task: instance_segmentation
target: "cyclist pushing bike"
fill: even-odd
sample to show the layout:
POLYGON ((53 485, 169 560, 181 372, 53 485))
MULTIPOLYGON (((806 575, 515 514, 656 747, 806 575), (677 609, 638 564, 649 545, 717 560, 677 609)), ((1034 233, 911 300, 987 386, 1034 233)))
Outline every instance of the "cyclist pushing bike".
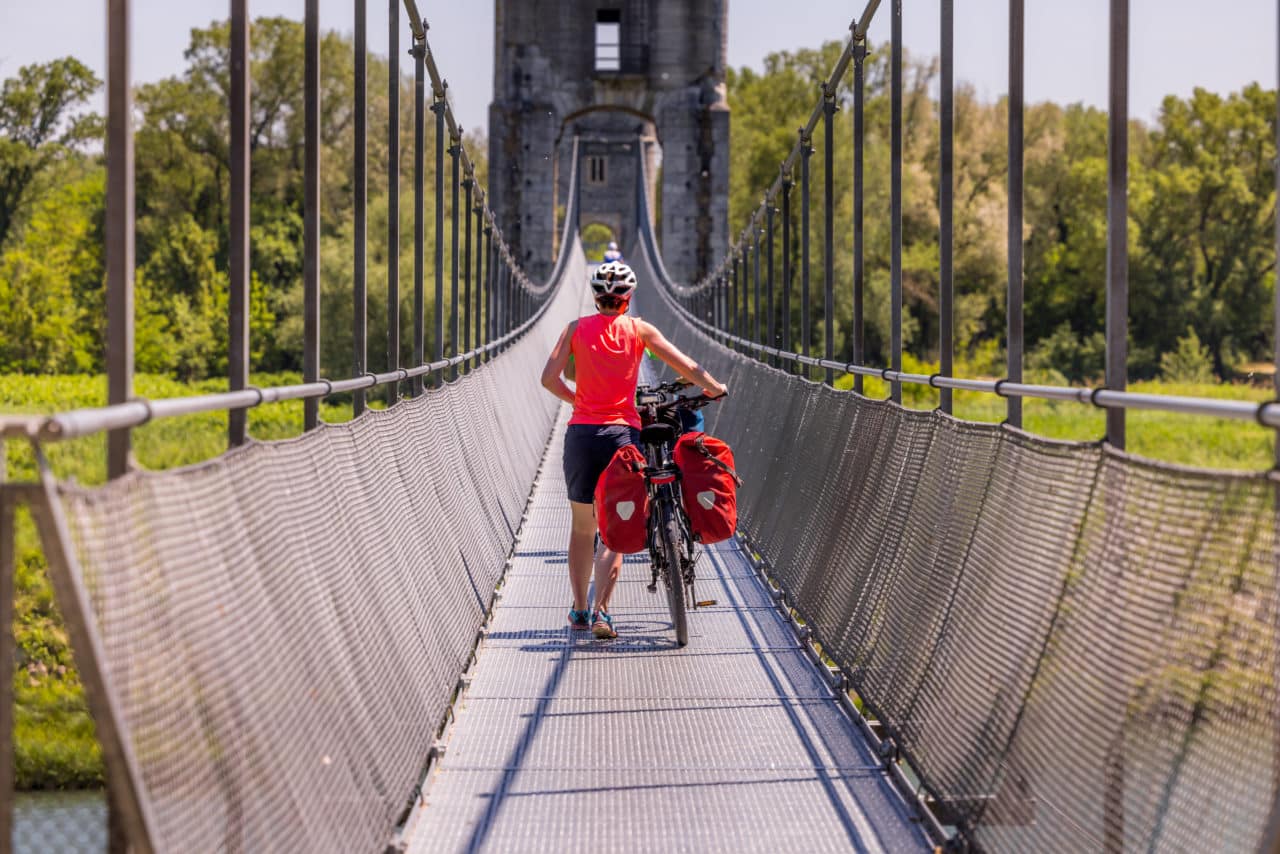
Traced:
POLYGON ((623 555, 602 545, 592 554, 597 527, 593 505, 595 486, 618 448, 639 443, 641 420, 635 401, 639 367, 646 348, 710 398, 725 395, 728 389, 671 343, 652 324, 627 314, 636 285, 635 272, 623 262, 601 263, 589 280, 598 312, 567 324, 542 371, 542 385, 563 401, 574 405, 564 444, 564 473, 572 516, 568 556, 572 604, 568 617, 572 629, 591 630, 598 639, 617 638, 608 605, 620 571, 623 555), (562 377, 573 356, 576 388, 571 390, 562 377), (595 576, 595 602, 587 602, 593 568, 595 576))

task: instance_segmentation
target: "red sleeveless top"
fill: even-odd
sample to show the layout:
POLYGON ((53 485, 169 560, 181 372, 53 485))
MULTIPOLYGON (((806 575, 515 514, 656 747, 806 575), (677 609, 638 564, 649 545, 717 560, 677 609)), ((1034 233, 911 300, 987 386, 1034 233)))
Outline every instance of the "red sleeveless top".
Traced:
POLYGON ((575 360, 575 394, 574 409, 569 424, 626 424, 638 429, 642 423, 635 406, 635 393, 640 363, 646 347, 637 330, 637 319, 629 316, 596 314, 579 318, 570 343, 570 348, 575 360))

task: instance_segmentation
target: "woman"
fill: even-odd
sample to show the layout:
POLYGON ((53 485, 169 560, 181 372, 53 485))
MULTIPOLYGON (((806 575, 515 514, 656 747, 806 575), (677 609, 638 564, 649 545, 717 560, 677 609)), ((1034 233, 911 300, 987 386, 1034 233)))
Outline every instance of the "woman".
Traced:
POLYGON ((727 388, 668 341, 652 324, 627 315, 637 278, 628 265, 620 262, 601 264, 589 280, 598 312, 567 324, 541 373, 543 386, 573 407, 564 445, 564 471, 572 517, 568 563, 573 602, 568 618, 573 629, 591 629, 597 639, 617 638, 608 605, 621 568, 622 555, 602 546, 594 560, 595 586, 594 611, 589 606, 588 595, 593 566, 592 550, 596 531, 593 503, 596 484, 618 447, 638 443, 641 421, 634 403, 639 367, 646 348, 687 380, 701 387, 706 395, 715 397, 727 393, 727 388), (576 390, 569 389, 562 376, 573 358, 576 390))

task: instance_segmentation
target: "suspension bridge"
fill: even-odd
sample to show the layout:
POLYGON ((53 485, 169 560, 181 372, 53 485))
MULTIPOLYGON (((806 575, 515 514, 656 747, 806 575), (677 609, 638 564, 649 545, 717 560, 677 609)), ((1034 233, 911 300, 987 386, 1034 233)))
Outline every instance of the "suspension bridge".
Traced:
MULTIPOLYGON (((1149 407, 1280 425, 1280 405, 1133 394, 1125 390, 1125 196, 1128 0, 1112 0, 1107 385, 1096 389, 1022 383, 1020 255, 1010 239, 1009 376, 996 382, 951 375, 952 0, 941 0, 941 371, 929 377, 902 372, 900 334, 885 367, 865 365, 862 350, 862 73, 868 26, 881 2, 867 4, 776 181, 735 241, 717 216, 721 169, 714 79, 693 84, 692 125, 670 118, 663 156, 663 234, 657 234, 652 124, 617 125, 622 102, 591 132, 563 134, 527 115, 528 133, 555 136, 564 175, 529 174, 539 154, 514 151, 488 200, 465 148, 417 5, 390 0, 391 92, 398 123, 398 55, 408 48, 414 64, 414 364, 399 365, 399 282, 390 263, 388 370, 369 371, 365 283, 365 2, 357 0, 355 374, 336 381, 319 376, 319 26, 316 0, 306 2, 305 380, 300 385, 256 388, 248 384, 248 21, 246 0, 231 0, 230 389, 227 393, 145 401, 132 393, 133 197, 127 0, 108 0, 108 407, 0 420, 4 440, 31 444, 40 477, 0 486, 0 848, 13 848, 13 525, 17 506, 31 509, 100 741, 110 793, 110 849, 144 851, 760 850, 1267 851, 1278 850, 1280 566, 1275 475, 1197 471, 1125 454, 1124 411, 1149 407), (582 640, 565 626, 568 515, 559 461, 567 408, 541 389, 537 374, 564 324, 589 309, 579 228, 607 170, 629 183, 606 194, 641 283, 637 309, 732 389, 728 401, 708 411, 708 430, 732 443, 743 476, 739 536, 704 552, 689 646, 674 646, 662 597, 647 591, 648 569, 628 557, 615 601, 617 641, 582 640), (855 326, 847 359, 833 351, 832 134, 837 83, 855 79, 855 326), (130 464, 130 430, 158 418, 226 410, 230 450, 179 471, 145 472, 130 464), (1107 437, 1099 442, 1054 442, 1022 431, 1020 401, 1028 396, 1106 409, 1107 437), (49 443, 107 433, 110 482, 92 489, 57 480, 44 457, 49 443), (290 399, 305 402, 306 433, 290 441, 258 442, 246 435, 246 410, 290 399), (952 417, 950 391, 987 392, 1009 400, 1006 424, 977 424, 952 417), (426 312, 428 110, 434 114, 435 306, 426 312), (914 382, 943 390, 937 412, 902 408, 900 388, 914 382), (320 399, 351 393, 357 417, 339 426, 319 422, 320 399), (826 240, 819 278, 810 276, 810 207, 819 208, 826 240), (826 352, 810 353, 810 306, 821 287, 826 352), (809 187, 817 135, 827 164, 822 193, 809 187), (862 396, 866 375, 890 382, 890 400, 862 396), (791 309, 799 297, 802 337, 793 348, 791 309), (836 390, 835 374, 854 374, 854 391, 836 390), (687 159, 670 143, 689 134, 687 159)), ((901 0, 892 0, 892 309, 901 327, 901 0)), ((1022 0, 1010 2, 1010 200, 1021 197, 1022 0)), ((619 39, 597 43, 593 71, 622 91, 666 60, 619 39)), ((399 182, 398 125, 388 129, 388 171, 399 182)), ((613 34, 625 11, 604 10, 595 23, 613 34)), ((1020 203, 1011 200, 1010 235, 1020 234, 1020 203)), ((399 218, 392 215, 386 242, 399 247, 399 218)))

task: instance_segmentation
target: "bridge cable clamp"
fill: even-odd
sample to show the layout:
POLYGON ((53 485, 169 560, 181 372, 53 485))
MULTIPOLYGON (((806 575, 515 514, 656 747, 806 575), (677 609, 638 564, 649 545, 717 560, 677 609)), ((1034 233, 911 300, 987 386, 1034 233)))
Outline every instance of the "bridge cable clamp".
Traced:
POLYGON ((996 380, 994 386, 993 393, 1000 397, 1007 399, 1009 396, 1005 394, 1002 390, 1003 385, 1010 382, 1010 381, 1007 377, 996 380))
POLYGON ((315 381, 318 383, 325 383, 326 389, 325 396, 330 396, 333 392, 333 382, 325 378, 319 378, 315 381))
POLYGON ((1089 394, 1089 403, 1098 408, 1106 408, 1098 400, 1098 395, 1102 392, 1106 390, 1104 387, 1098 387, 1091 390, 1089 394))
POLYGON ((151 402, 145 397, 140 396, 131 399, 131 402, 138 403, 144 408, 145 414, 145 418, 135 426, 140 427, 149 423, 153 418, 154 414, 151 402))
POLYGON ((930 388, 940 388, 935 381, 943 376, 940 372, 935 372, 928 377, 930 388))
POLYGON ((261 405, 265 402, 265 396, 262 389, 255 385, 246 385, 244 390, 250 390, 256 392, 257 396, 257 401, 250 407, 255 407, 261 405))
POLYGON ((1268 424, 1264 419, 1267 409, 1274 405, 1280 404, 1280 399, 1271 399, 1273 400, 1264 401, 1260 403, 1255 411, 1255 419, 1260 426, 1270 429, 1275 429, 1273 425, 1268 424))

